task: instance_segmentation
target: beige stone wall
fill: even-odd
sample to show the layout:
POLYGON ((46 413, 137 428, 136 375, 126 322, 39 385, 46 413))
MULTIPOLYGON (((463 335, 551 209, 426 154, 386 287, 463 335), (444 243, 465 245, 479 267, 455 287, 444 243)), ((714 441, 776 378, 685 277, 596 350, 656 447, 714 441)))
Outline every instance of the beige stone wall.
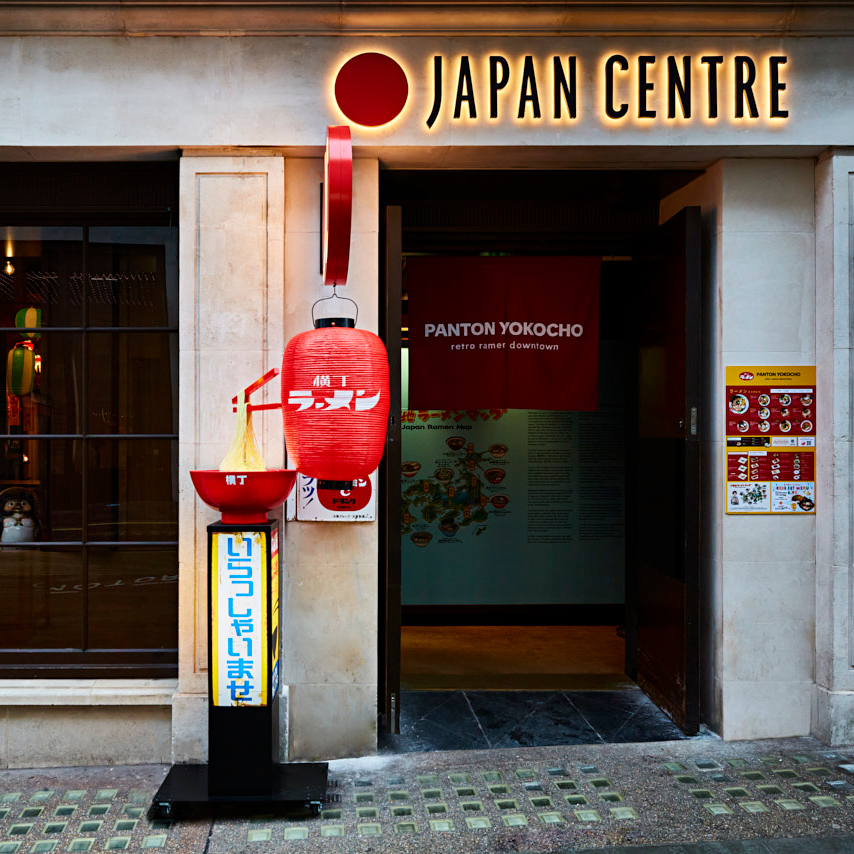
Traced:
POLYGON ((816 678, 813 697, 813 733, 829 744, 850 743, 854 736, 854 578, 852 574, 852 480, 854 476, 854 452, 851 428, 852 382, 851 276, 854 265, 854 151, 831 152, 819 161, 816 171, 816 243, 818 382, 829 391, 821 396, 817 417, 821 426, 818 461, 823 511, 817 519, 816 588, 816 678))
MULTIPOLYGON (((353 21, 335 14, 321 36, 150 38, 38 35, 6 27, 0 70, 6 83, 0 154, 6 160, 101 160, 170 155, 182 149, 180 221, 180 314, 179 681, 161 685, 152 704, 113 684, 97 699, 80 680, 67 680, 63 691, 42 680, 0 691, 0 765, 49 755, 28 747, 48 726, 63 734, 65 748, 49 740, 52 758, 64 762, 136 761, 135 733, 148 726, 147 760, 162 756, 170 738, 173 762, 206 760, 207 643, 205 526, 218 515, 198 501, 189 479, 190 468, 217 466, 232 437, 235 422, 228 399, 279 361, 288 337, 309 327, 311 303, 323 293, 319 270, 319 188, 325 127, 344 120, 330 94, 335 72, 347 55, 380 49, 395 55, 410 76, 411 98, 399 120, 376 130, 356 128, 355 203, 350 282, 345 293, 359 300, 361 328, 377 329, 378 157, 386 166, 420 168, 630 168, 684 165, 707 170, 703 177, 664 203, 663 214, 690 203, 703 205, 706 240, 706 348, 704 541, 704 717, 727 738, 815 733, 831 741, 852 741, 854 713, 851 546, 850 305, 854 156, 840 151, 815 165, 810 157, 835 144, 850 144, 854 113, 854 51, 840 28, 830 38, 747 37, 642 35, 651 22, 642 16, 634 30, 617 27, 601 37, 555 36, 550 25, 532 35, 514 35, 511 26, 457 33, 412 31, 395 39, 339 33, 353 21), (723 427, 719 420, 725 364, 819 364, 819 514, 814 519, 731 518, 723 516, 723 427), (598 70, 604 55, 735 53, 787 53, 787 122, 673 121, 611 123, 602 117, 598 70), (574 123, 519 121, 507 104, 495 122, 484 119, 483 59, 494 52, 523 56, 579 55, 581 119, 574 123), (452 119, 447 86, 441 119, 431 130, 424 125, 433 97, 428 71, 434 55, 457 58, 462 52, 474 56, 481 120, 452 119), (113 753, 104 752, 95 735, 108 726, 113 753), (118 703, 129 707, 106 722, 118 703)), ((282 756, 298 760, 369 753, 376 745, 377 562, 378 524, 294 523, 284 525, 282 577, 282 756)), ((269 465, 284 464, 280 416, 275 412, 258 416, 257 434, 269 465)), ((257 399, 279 400, 275 383, 257 399)), ((479 29, 497 20, 494 9, 479 20, 479 29)))
POLYGON ((169 763, 171 756, 171 702, 176 686, 176 680, 144 679, 15 679, 0 681, 0 768, 54 767, 58 765, 101 765, 147 763, 169 763))
MULTIPOLYGON (((305 760, 363 755, 376 749, 377 683, 377 623, 378 523, 287 522, 282 583, 282 681, 289 686, 288 758, 305 760)), ((319 269, 320 225, 320 185, 323 174, 322 159, 287 159, 285 166, 285 339, 311 328, 311 303, 330 294, 332 289, 323 285, 319 269)), ((354 201, 349 282, 339 291, 359 304, 359 328, 376 332, 378 319, 378 162, 372 159, 354 160, 354 201)))
MULTIPOLYGON (((230 443, 236 426, 229 399, 270 368, 280 366, 285 343, 294 334, 311 328, 311 303, 328 294, 319 272, 321 160, 250 156, 185 156, 181 162, 181 335, 179 688, 173 703, 173 761, 200 762, 206 759, 207 636, 206 525, 219 517, 197 499, 188 475, 191 468, 217 468, 230 443)), ((377 640, 377 523, 283 523, 281 578, 281 758, 328 758, 373 752, 376 744, 377 640)), ((359 326, 376 332, 378 304, 378 163, 374 160, 356 160, 354 167, 354 201, 350 273, 346 294, 359 302, 359 326)), ((284 465, 284 445, 280 412, 258 416, 256 430, 268 467, 284 465)), ((279 401, 280 384, 271 382, 255 402, 279 401)))
MULTIPOLYGON (((663 218, 689 203, 702 205, 706 241, 704 349, 705 416, 702 570, 703 595, 704 717, 725 739, 782 737, 810 734, 815 645, 816 517, 732 516, 724 515, 724 370, 727 365, 816 365, 816 311, 814 161, 810 159, 738 159, 716 163, 704 177, 664 201, 663 218)), ((819 517, 831 512, 826 468, 819 470, 818 497, 819 517)), ((834 390, 822 382, 818 398, 828 400, 834 390)), ((828 466, 827 449, 818 448, 819 466, 828 466)), ((820 437, 829 426, 821 419, 818 428, 820 437)))
MULTIPOLYGON (((179 557, 179 683, 173 706, 173 762, 205 762, 207 753, 207 632, 206 525, 219 520, 219 514, 198 500, 189 475, 191 469, 218 468, 233 439, 236 423, 230 399, 269 369, 280 365, 284 344, 283 330, 284 160, 277 156, 183 157, 180 169, 180 234, 179 557)), ((255 432, 268 467, 281 467, 285 456, 280 413, 257 413, 255 432)), ((255 403, 278 401, 280 395, 275 381, 253 396, 255 403)))
POLYGON ((4 709, 0 718, 0 732, 5 743, 0 768, 31 768, 128 764, 166 763, 171 762, 171 714, 168 706, 158 708, 105 706, 65 707, 36 705, 32 706, 16 706, 4 709))

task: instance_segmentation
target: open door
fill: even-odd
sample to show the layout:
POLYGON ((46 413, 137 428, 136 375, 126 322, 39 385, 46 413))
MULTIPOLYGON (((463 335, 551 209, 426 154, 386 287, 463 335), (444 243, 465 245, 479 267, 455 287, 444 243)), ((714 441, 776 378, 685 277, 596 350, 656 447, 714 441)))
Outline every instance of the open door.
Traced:
POLYGON ((381 523, 380 544, 385 543, 385 561, 381 558, 378 589, 379 623, 378 699, 379 723, 386 733, 398 734, 400 714, 401 634, 401 558, 400 535, 401 500, 400 480, 401 460, 401 342, 402 246, 402 209, 398 205, 385 208, 384 224, 385 250, 384 262, 385 296, 381 331, 388 351, 390 364, 390 409, 385 456, 380 471, 380 481, 383 485, 385 512, 380 514, 381 523))
POLYGON ((637 291, 637 434, 632 456, 636 457, 628 492, 630 502, 627 532, 627 670, 640 686, 688 735, 699 729, 699 545, 700 481, 699 424, 701 323, 700 208, 689 206, 660 227, 654 254, 644 263, 645 273, 637 291))

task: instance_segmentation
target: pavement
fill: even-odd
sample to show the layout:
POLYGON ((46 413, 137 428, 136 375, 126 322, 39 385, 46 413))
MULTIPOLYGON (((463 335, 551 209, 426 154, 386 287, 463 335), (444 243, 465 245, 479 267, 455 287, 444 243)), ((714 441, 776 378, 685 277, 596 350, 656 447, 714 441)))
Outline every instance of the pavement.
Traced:
POLYGON ((184 820, 152 820, 146 817, 154 795, 170 768, 161 765, 0 770, 0 854, 36 854, 157 849, 184 854, 279 854, 283 851, 376 854, 485 854, 489 852, 653 852, 663 854, 820 854, 854 851, 854 746, 829 748, 810 738, 727 743, 707 734, 704 738, 650 743, 598 744, 382 755, 330 762, 328 794, 319 816, 276 816, 267 806, 241 818, 210 815, 184 820))

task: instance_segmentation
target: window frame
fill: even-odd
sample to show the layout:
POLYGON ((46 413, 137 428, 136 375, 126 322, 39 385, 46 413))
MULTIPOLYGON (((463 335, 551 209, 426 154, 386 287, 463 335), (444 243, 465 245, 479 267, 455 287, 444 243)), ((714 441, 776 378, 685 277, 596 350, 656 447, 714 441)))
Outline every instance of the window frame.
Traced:
MULTIPOLYGON (((58 333, 81 335, 81 393, 78 432, 25 434, 28 441, 73 440, 81 442, 81 539, 14 544, 16 549, 37 549, 54 548, 78 552, 81 557, 81 648, 48 648, 0 647, 0 679, 41 678, 176 678, 178 670, 177 625, 175 631, 176 647, 165 648, 88 649, 90 613, 90 566, 92 551, 103 549, 174 549, 174 562, 169 565, 175 577, 175 609, 177 621, 177 575, 178 571, 177 500, 174 509, 176 538, 167 540, 92 540, 89 528, 89 455, 94 442, 162 439, 178 444, 179 432, 167 433, 89 433, 89 336, 100 333, 127 334, 156 333, 174 337, 178 348, 178 316, 170 326, 89 326, 90 281, 89 276, 90 229, 101 227, 169 226, 175 230, 175 266, 177 270, 177 226, 173 221, 173 210, 177 210, 178 174, 177 162, 156 164, 0 164, 0 221, 11 227, 33 225, 49 227, 73 225, 82 229, 82 308, 79 326, 41 327, 42 336, 58 333), (87 198, 85 189, 66 210, 57 209, 57 198, 70 186, 78 188, 90 187, 93 173, 101 179, 95 184, 106 198, 98 198, 98 190, 87 198), (23 212, 17 188, 23 186, 35 189, 27 210, 23 212)), ((25 329, 3 326, 0 333, 21 333, 25 329)), ((177 470, 177 452, 171 465, 177 470)))

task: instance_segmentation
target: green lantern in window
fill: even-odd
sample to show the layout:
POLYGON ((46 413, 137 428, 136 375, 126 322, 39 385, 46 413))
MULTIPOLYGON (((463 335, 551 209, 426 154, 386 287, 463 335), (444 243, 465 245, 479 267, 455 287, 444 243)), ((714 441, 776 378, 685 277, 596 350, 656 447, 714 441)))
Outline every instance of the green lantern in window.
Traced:
POLYGON ((35 370, 35 357, 31 348, 22 344, 16 346, 8 352, 6 371, 6 383, 7 393, 21 397, 29 394, 33 391, 35 370))
MULTIPOLYGON (((15 326, 18 328, 26 328, 33 329, 41 326, 42 312, 40 308, 32 307, 28 307, 19 310, 16 314, 15 319, 15 326)), ((31 332, 21 332, 20 335, 26 339, 39 339, 42 333, 31 332)))

